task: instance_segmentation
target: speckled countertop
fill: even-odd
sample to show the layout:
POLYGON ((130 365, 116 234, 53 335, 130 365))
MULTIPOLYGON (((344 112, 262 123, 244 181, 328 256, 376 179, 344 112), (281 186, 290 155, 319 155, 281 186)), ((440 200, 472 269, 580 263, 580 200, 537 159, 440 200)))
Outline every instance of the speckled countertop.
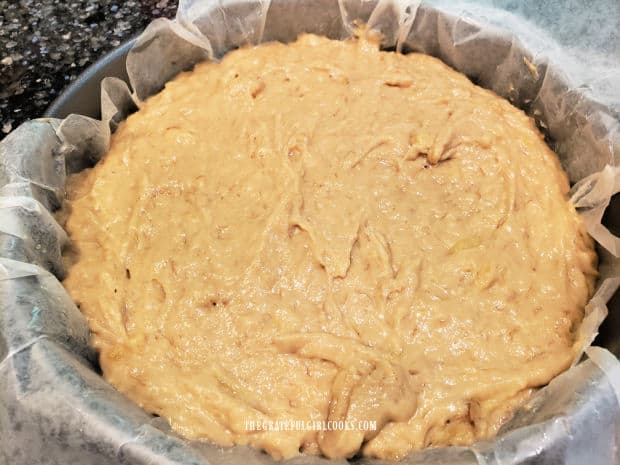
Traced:
POLYGON ((151 20, 157 17, 174 17, 178 0, 0 0, 0 139, 25 120, 41 116, 60 92, 86 68, 103 55, 144 29, 151 20))

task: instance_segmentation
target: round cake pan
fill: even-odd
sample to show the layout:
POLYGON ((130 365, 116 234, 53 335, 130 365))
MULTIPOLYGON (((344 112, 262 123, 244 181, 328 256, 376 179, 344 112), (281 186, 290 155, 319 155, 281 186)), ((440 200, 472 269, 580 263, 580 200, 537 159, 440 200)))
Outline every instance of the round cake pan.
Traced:
MULTIPOLYGON (((165 419, 150 415, 106 382, 96 362, 98 356, 89 341, 88 325, 57 279, 54 266, 61 270, 61 249, 67 241, 49 213, 62 204, 65 178, 60 159, 71 173, 89 166, 105 154, 109 133, 105 127, 79 115, 100 118, 101 80, 109 76, 128 82, 127 62, 135 78, 135 95, 143 100, 159 91, 172 76, 207 58, 220 59, 225 53, 249 42, 292 41, 299 33, 308 32, 339 39, 352 35, 355 17, 383 33, 385 48, 431 54, 527 111, 544 128, 572 180, 577 181, 618 159, 615 143, 617 112, 598 83, 616 84, 593 72, 582 75, 583 70, 599 70, 585 54, 578 67, 564 52, 570 49, 558 37, 557 51, 547 39, 555 24, 571 31, 570 21, 548 8, 535 9, 538 27, 518 16, 473 2, 408 2, 393 0, 222 0, 218 1, 180 0, 178 22, 156 20, 139 39, 126 42, 89 68, 61 94, 44 115, 49 119, 29 122, 2 141, 0 155, 9 162, 0 164, 0 186, 9 191, 11 219, 30 234, 14 234, 15 228, 0 235, 10 253, 3 263, 7 271, 0 279, 0 295, 7 297, 9 312, 1 312, 0 330, 0 355, 9 354, 0 361, 0 463, 65 464, 234 464, 275 465, 269 455, 245 446, 224 449, 212 443, 182 440, 165 419), (28 239, 52 227, 54 234, 48 248, 28 239), (208 41, 196 40, 194 25, 208 41)), ((585 359, 538 391, 493 441, 482 441, 469 448, 428 449, 410 455, 403 463, 488 464, 620 464, 620 410, 618 402, 617 361, 606 350, 591 347, 585 359)), ((135 101, 118 82, 107 81, 106 113, 115 112, 109 128, 116 128, 120 119, 136 109, 135 101)), ((595 342, 620 356, 620 293, 608 303, 610 314, 595 342)), ((596 25, 579 35, 579 45, 608 23, 610 8, 605 8, 599 21, 587 21, 579 14, 579 23, 596 25)), ((603 222, 616 236, 620 229, 620 203, 614 199, 603 222)), ((328 461, 302 456, 285 463, 322 465, 328 461)), ((605 252, 602 271, 617 264, 605 252)), ((371 465, 386 462, 363 458, 354 463, 371 465)), ((599 213, 586 202, 582 202, 585 213, 599 213)), ((598 43, 582 50, 608 50, 598 43)), ((603 312, 597 301, 591 306, 603 312)))

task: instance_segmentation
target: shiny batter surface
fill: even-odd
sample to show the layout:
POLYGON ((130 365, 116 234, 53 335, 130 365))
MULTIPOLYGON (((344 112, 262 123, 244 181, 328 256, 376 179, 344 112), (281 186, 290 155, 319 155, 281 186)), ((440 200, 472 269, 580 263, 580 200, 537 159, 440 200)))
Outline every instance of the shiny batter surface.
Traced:
POLYGON ((280 458, 304 452, 338 458, 358 454, 394 459, 421 447, 467 443, 493 435, 515 407, 537 388, 568 367, 575 353, 575 335, 596 274, 591 241, 567 197, 568 183, 556 156, 548 149, 532 121, 520 110, 429 56, 383 52, 369 38, 339 42, 307 34, 291 45, 269 44, 233 51, 220 64, 204 63, 175 79, 121 125, 103 162, 70 181, 67 224, 78 256, 64 284, 87 317, 106 379, 145 409, 165 417, 180 434, 225 445, 250 444, 280 458), (248 422, 334 420, 377 422, 376 431, 259 431, 248 422))

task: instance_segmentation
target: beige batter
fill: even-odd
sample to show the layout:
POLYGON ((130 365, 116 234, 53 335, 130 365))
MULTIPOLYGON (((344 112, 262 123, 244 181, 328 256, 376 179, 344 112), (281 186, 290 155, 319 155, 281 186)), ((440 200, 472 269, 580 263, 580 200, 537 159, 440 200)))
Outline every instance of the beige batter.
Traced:
POLYGON ((357 454, 395 459, 414 449, 450 444, 465 444, 493 435, 519 402, 569 366, 575 354, 576 334, 596 273, 592 243, 567 196, 568 180, 531 120, 522 112, 430 56, 380 52, 375 41, 365 38, 343 42, 307 35, 290 45, 272 44, 230 52, 220 64, 204 63, 175 79, 121 125, 103 162, 72 180, 67 227, 78 255, 64 284, 89 320, 106 379, 145 409, 165 417, 180 434, 225 445, 248 444, 281 458, 304 452, 345 458, 357 454), (248 420, 321 420, 376 421, 377 431, 258 431, 247 427, 248 420))

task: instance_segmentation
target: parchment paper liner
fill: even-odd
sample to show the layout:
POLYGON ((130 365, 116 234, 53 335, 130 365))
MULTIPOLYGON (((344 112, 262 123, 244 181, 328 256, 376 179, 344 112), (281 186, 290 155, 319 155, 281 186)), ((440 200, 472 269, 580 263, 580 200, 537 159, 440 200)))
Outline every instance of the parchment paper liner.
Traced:
MULTIPOLYGON (((0 145, 0 458, 11 464, 115 464, 272 464, 270 457, 247 447, 222 448, 208 443, 189 442, 176 437, 164 420, 150 416, 117 392, 100 377, 86 322, 59 282, 64 273, 60 252, 69 239, 50 214, 62 204, 66 174, 91 166, 107 151, 110 134, 125 117, 139 107, 142 100, 162 89, 165 82, 203 59, 217 59, 237 46, 275 40, 290 41, 304 31, 341 39, 351 36, 354 20, 361 20, 384 35, 383 47, 432 54, 527 111, 546 132, 573 184, 572 200, 585 220, 590 233, 600 245, 601 275, 596 293, 589 303, 581 330, 586 357, 533 396, 492 441, 479 442, 471 447, 439 448, 412 453, 402 461, 408 464, 603 464, 620 463, 620 363, 607 349, 589 346, 607 310, 606 304, 620 283, 619 261, 620 241, 600 223, 611 196, 620 190, 620 122, 620 92, 615 84, 620 76, 620 64, 604 49, 605 39, 597 36, 575 37, 574 42, 560 42, 527 21, 504 11, 460 2, 432 3, 365 0, 283 0, 215 1, 181 0, 176 21, 160 19, 151 23, 127 57, 132 92, 123 81, 111 77, 102 82, 102 122, 74 114, 63 120, 49 119, 27 122, 8 135, 0 145)), ((286 462, 315 465, 346 461, 301 456, 286 462)), ((358 462, 378 464, 382 461, 364 458, 358 462)), ((586 16, 584 22, 602 20, 586 16)))

